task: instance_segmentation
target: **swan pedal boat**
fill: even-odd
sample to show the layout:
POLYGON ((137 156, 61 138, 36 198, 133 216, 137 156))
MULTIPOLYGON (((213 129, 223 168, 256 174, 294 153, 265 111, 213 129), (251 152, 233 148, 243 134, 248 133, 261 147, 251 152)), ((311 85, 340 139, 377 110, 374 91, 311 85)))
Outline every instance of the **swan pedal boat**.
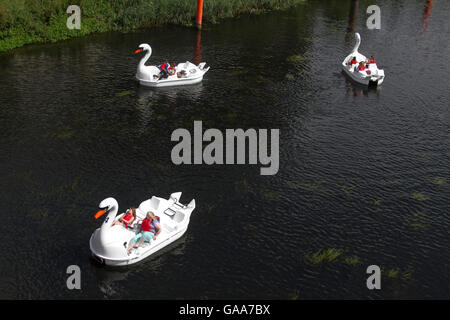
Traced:
POLYGON ((149 44, 141 44, 135 53, 146 52, 145 56, 140 61, 137 69, 136 78, 141 85, 152 87, 162 87, 194 84, 199 83, 203 80, 203 75, 210 69, 209 65, 207 68, 205 62, 196 65, 188 61, 177 64, 175 74, 171 75, 164 79, 159 80, 153 76, 159 74, 160 70, 157 66, 146 66, 145 64, 152 54, 152 50, 149 44), (185 70, 185 75, 180 78, 177 77, 177 72, 185 70))
POLYGON ((358 52, 359 47, 361 42, 361 38, 359 33, 355 33, 356 39, 356 44, 352 52, 346 57, 342 63, 342 68, 345 73, 352 79, 356 82, 363 85, 373 85, 377 86, 382 84, 385 78, 384 70, 378 68, 376 63, 369 64, 369 68, 363 71, 356 70, 356 68, 360 62, 366 62, 367 58, 365 56, 358 52), (356 57, 357 63, 356 65, 349 65, 349 62, 354 58, 352 57, 356 57), (366 70, 370 70, 370 74, 367 73, 366 70))
POLYGON ((149 199, 142 202, 136 210, 136 219, 127 229, 121 225, 117 225, 111 226, 113 222, 119 220, 125 213, 118 214, 118 202, 113 198, 104 199, 99 206, 101 210, 97 212, 96 217, 105 213, 108 213, 100 228, 95 230, 90 239, 90 248, 93 258, 103 264, 113 266, 123 266, 133 264, 146 258, 180 238, 187 230, 192 212, 195 208, 195 198, 188 205, 184 205, 179 202, 182 193, 178 192, 170 195, 168 200, 159 197, 153 196, 149 199), (127 250, 129 242, 136 234, 140 232, 140 226, 148 211, 151 211, 160 218, 161 231, 156 240, 151 239, 150 243, 143 242, 141 246, 131 251, 129 256, 127 250))

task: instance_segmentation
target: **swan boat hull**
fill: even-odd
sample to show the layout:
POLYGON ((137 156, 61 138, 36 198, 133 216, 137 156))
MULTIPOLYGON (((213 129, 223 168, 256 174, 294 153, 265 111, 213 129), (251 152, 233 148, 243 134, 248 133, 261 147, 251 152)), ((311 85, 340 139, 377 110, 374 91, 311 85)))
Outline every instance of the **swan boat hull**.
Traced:
POLYGON ((353 50, 344 60, 341 65, 343 71, 347 74, 350 79, 359 84, 366 86, 372 85, 377 86, 381 85, 384 82, 385 76, 384 70, 378 68, 376 63, 369 64, 368 73, 367 70, 362 71, 356 70, 355 66, 357 66, 360 62, 364 62, 368 59, 365 56, 358 52, 359 47, 361 42, 361 38, 358 32, 355 34, 357 42, 353 50), (349 65, 349 62, 355 57, 358 64, 354 65, 349 65))
POLYGON ((198 66, 194 64, 187 61, 186 63, 181 63, 176 66, 176 72, 184 71, 186 75, 180 78, 178 78, 177 74, 171 75, 168 78, 159 80, 153 77, 159 73, 159 69, 155 66, 151 66, 139 67, 136 75, 136 79, 138 80, 141 85, 149 87, 166 87, 173 86, 190 85, 200 83, 203 79, 203 77, 210 68, 209 65, 207 68, 205 62, 200 63, 198 66))
POLYGON ((154 196, 147 200, 142 202, 136 210, 136 220, 131 227, 127 229, 120 225, 111 226, 112 222, 116 221, 122 217, 124 213, 107 217, 101 227, 95 230, 90 239, 90 249, 93 258, 103 264, 111 266, 124 266, 134 264, 147 258, 156 252, 176 241, 186 233, 189 223, 191 214, 195 207, 195 200, 192 200, 188 205, 184 205, 179 202, 181 192, 172 194, 168 200, 154 196), (148 211, 153 211, 160 219, 161 231, 156 240, 152 240, 148 243, 144 242, 139 248, 133 249, 129 255, 127 253, 127 248, 130 241, 136 234, 140 232, 140 224, 148 211))
POLYGON ((189 85, 196 84, 202 82, 203 78, 203 74, 202 76, 196 78, 188 79, 170 79, 170 77, 167 79, 156 81, 152 81, 140 79, 136 77, 140 84, 141 85, 149 87, 165 87, 174 86, 189 85))

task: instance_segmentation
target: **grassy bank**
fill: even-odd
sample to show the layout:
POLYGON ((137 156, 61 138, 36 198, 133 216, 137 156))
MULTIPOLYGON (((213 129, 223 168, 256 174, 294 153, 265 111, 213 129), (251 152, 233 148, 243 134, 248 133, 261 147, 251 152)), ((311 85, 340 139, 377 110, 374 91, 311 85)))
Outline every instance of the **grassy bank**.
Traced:
MULTIPOLYGON (((193 25, 196 9, 196 0, 191 0, 0 0, 0 52, 31 43, 53 42, 96 32, 115 31, 124 31, 164 24, 193 25), (81 30, 71 30, 66 27, 66 22, 69 15, 65 11, 69 5, 78 5, 81 9, 81 30)), ((270 10, 284 9, 306 0, 204 0, 203 23, 214 23, 223 18, 233 17, 248 13, 259 13, 270 10)))

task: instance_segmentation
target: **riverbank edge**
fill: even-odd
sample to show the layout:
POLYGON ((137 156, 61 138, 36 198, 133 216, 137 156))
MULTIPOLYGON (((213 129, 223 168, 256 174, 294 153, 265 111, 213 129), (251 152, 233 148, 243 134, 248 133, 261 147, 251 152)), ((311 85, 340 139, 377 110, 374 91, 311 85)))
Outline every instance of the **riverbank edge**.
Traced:
MULTIPOLYGON (((153 12, 168 9, 164 17, 139 15, 130 18, 124 10, 122 17, 111 19, 108 15, 103 16, 101 11, 89 10, 85 12, 81 9, 81 30, 67 28, 67 20, 70 15, 63 10, 52 13, 45 20, 34 23, 29 28, 25 25, 13 26, 5 30, 0 30, 0 53, 4 53, 29 44, 53 43, 64 40, 100 33, 114 31, 125 32, 165 25, 178 25, 189 27, 195 27, 195 13, 196 7, 195 2, 191 1, 192 8, 180 15, 180 7, 174 8, 172 13, 170 7, 162 8, 153 8, 153 12)), ((276 11, 285 10, 301 4, 305 4, 307 0, 268 0, 264 2, 259 1, 234 2, 232 7, 227 6, 228 1, 218 1, 213 8, 207 5, 208 1, 205 1, 203 19, 204 26, 220 23, 221 20, 228 18, 237 18, 243 15, 253 15, 276 11)), ((135 12, 140 8, 134 8, 135 12)))

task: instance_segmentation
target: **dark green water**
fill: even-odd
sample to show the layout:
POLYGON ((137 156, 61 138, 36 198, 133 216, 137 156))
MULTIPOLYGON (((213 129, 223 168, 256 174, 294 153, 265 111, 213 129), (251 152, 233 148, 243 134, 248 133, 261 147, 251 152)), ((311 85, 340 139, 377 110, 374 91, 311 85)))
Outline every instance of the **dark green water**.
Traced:
POLYGON ((323 298, 449 298, 450 164, 449 23, 450 2, 435 1, 429 17, 424 10, 425 1, 408 1, 378 1, 382 11, 382 30, 370 31, 365 27, 367 1, 315 1, 288 11, 230 20, 204 29, 201 36, 201 59, 212 66, 201 85, 157 90, 141 88, 133 78, 139 58, 132 54, 140 43, 149 42, 153 49, 152 64, 167 58, 174 61, 194 60, 195 30, 170 26, 127 34, 106 34, 41 46, 28 46, 0 56, 1 193, 2 223, 0 298, 142 298, 146 299, 249 298, 300 299, 323 298), (118 200, 120 209, 136 205, 153 195, 165 197, 176 191, 183 191, 182 202, 195 198, 198 203, 185 236, 161 254, 132 267, 110 270, 90 261, 89 237, 100 224, 92 218, 101 200, 112 195, 118 200), (173 129, 185 128, 193 132, 193 120, 203 120, 203 128, 280 128, 280 171, 274 176, 260 176, 260 165, 172 165, 170 154, 174 143, 169 140, 173 129), (388 77, 380 90, 365 90, 349 82, 340 70, 340 63, 353 47, 353 32, 362 33, 361 53, 374 55, 388 77), (382 268, 382 290, 372 292, 366 288, 366 268, 374 263, 382 268), (82 290, 69 291, 66 286, 66 268, 74 263, 82 269, 82 290), (309 259, 316 251, 330 249, 341 254, 335 260, 315 263, 309 259), (352 14, 351 3, 360 4, 352 14))

